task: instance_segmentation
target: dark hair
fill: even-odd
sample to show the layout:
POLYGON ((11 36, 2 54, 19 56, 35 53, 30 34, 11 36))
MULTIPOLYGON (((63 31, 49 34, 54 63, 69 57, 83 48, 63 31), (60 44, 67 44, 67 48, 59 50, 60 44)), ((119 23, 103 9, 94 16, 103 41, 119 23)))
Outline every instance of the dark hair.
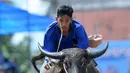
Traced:
POLYGON ((73 8, 71 6, 67 5, 64 5, 60 6, 57 10, 57 17, 67 15, 71 17, 72 17, 73 12, 73 8))

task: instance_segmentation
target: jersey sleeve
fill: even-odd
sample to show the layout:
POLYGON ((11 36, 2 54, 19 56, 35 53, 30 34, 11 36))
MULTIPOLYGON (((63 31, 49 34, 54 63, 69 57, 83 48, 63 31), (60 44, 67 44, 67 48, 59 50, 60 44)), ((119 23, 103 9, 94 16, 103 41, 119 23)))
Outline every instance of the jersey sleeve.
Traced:
POLYGON ((78 42, 78 47, 82 49, 87 49, 89 46, 89 42, 88 37, 85 31, 83 26, 81 25, 80 27, 76 28, 76 34, 78 42))
POLYGON ((53 31, 56 31, 55 24, 56 26, 56 23, 52 23, 48 28, 45 34, 44 39, 44 50, 51 52, 56 52, 56 47, 57 49, 56 45, 57 47, 56 40, 56 34, 57 36, 56 32, 53 31))
POLYGON ((56 52, 56 43, 54 37, 46 35, 45 34, 44 41, 44 48, 43 49, 50 52, 56 52))
POLYGON ((57 47, 57 45, 56 41, 57 43, 56 38, 56 34, 57 36, 56 32, 53 31, 56 31, 56 28, 55 28, 57 24, 58 23, 54 21, 53 23, 49 25, 48 29, 47 29, 44 37, 44 41, 42 42, 44 42, 43 45, 44 45, 43 49, 50 52, 56 52, 57 50, 56 51, 57 47))

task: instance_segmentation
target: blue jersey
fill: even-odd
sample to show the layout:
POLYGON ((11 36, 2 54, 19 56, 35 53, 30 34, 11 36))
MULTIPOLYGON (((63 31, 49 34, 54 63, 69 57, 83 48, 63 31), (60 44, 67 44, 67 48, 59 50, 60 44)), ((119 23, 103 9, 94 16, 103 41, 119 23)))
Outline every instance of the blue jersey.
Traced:
MULTIPOLYGON (((63 49, 70 48, 76 48, 87 49, 89 46, 88 37, 85 31, 83 25, 78 22, 74 20, 72 20, 72 22, 70 26, 70 30, 68 35, 67 36, 63 36, 60 44, 59 51, 63 49)), ((61 35, 61 33, 60 29, 58 25, 58 21, 57 23, 56 21, 52 23, 47 30, 44 38, 44 49, 47 51, 52 52, 56 52, 58 47, 59 40, 61 35)))

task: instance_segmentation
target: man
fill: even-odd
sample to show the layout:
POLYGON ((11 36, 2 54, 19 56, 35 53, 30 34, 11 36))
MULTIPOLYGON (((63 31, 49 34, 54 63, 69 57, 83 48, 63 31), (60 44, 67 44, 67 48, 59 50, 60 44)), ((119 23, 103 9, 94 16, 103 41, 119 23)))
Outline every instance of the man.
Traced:
POLYGON ((96 45, 91 42, 93 42, 92 39, 93 41, 93 37, 96 38, 96 37, 100 37, 102 36, 90 36, 90 38, 92 38, 90 41, 92 41, 90 42, 89 43, 88 37, 85 31, 83 25, 78 22, 72 19, 73 10, 72 7, 65 5, 61 6, 57 9, 57 14, 56 21, 51 24, 48 29, 45 35, 44 42, 44 48, 46 51, 55 52, 56 52, 58 47, 59 50, 57 51, 59 51, 66 48, 73 48, 75 47, 83 49, 87 49, 89 47, 93 47, 91 48, 97 47, 101 42, 100 40, 100 42, 98 41, 100 43, 95 43, 98 45, 96 46, 94 46, 96 45), (59 44, 60 39, 61 37, 61 41, 59 44))
MULTIPOLYGON (((44 38, 44 50, 51 52, 57 52, 67 48, 76 48, 87 49, 89 47, 95 48, 96 47, 100 44, 102 43, 102 36, 100 35, 95 35, 89 36, 89 39, 88 37, 82 24, 81 24, 77 21, 73 20, 73 8, 71 6, 65 5, 60 6, 57 10, 57 14, 56 21, 51 24, 47 30, 44 38)), ((50 60, 50 58, 48 62, 48 58, 45 58, 45 62, 48 63, 50 60)), ((46 68, 47 65, 44 64, 41 70, 44 68, 46 68)), ((44 73, 45 71, 45 69, 43 70, 44 72, 41 71, 40 73, 44 73)), ((94 62, 96 61, 92 61, 94 62)), ((95 64, 97 63, 93 63, 95 64)))

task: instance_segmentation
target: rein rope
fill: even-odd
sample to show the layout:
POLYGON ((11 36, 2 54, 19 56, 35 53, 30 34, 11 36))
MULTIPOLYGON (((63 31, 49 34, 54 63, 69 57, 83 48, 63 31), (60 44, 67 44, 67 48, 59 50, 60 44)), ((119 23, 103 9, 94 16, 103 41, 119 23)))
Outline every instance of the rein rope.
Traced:
MULTIPOLYGON (((63 30, 61 26, 61 23, 59 23, 59 28, 60 26, 61 33, 58 45, 57 49, 57 53, 59 51, 61 42, 63 35, 63 30)), ((65 64, 63 64, 63 68, 65 71, 65 73, 68 73, 68 70, 67 72, 65 64)))
POLYGON ((63 30, 61 26, 61 22, 60 21, 59 25, 61 32, 61 33, 58 45, 57 49, 57 53, 59 51, 60 45, 63 35, 63 30))
POLYGON ((69 73, 68 72, 66 68, 66 66, 67 65, 63 64, 63 67, 65 71, 65 73, 69 73))

